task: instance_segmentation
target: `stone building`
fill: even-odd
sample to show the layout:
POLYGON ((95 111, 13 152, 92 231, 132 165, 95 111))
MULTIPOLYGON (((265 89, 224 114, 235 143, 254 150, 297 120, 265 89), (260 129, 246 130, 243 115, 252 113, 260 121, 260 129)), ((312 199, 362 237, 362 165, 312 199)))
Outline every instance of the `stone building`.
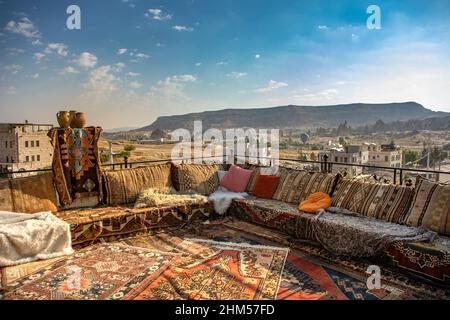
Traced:
POLYGON ((46 132, 54 126, 47 124, 34 124, 26 122, 24 123, 0 123, 0 171, 20 171, 38 169, 51 166, 52 160, 53 150, 46 132))

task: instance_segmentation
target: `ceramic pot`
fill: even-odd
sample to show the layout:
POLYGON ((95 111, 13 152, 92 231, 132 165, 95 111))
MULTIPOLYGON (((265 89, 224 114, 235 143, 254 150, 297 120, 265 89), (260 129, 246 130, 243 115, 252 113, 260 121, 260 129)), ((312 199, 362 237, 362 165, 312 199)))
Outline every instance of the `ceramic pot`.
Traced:
POLYGON ((82 112, 76 112, 70 124, 71 127, 74 128, 83 128, 86 124, 86 118, 84 113, 82 112))
POLYGON ((74 119, 77 112, 78 111, 72 110, 70 112, 69 110, 70 118, 70 124, 71 128, 72 126, 71 124, 74 119))
POLYGON ((71 121, 70 114, 68 111, 59 111, 56 115, 58 123, 61 128, 65 129, 69 127, 71 121))

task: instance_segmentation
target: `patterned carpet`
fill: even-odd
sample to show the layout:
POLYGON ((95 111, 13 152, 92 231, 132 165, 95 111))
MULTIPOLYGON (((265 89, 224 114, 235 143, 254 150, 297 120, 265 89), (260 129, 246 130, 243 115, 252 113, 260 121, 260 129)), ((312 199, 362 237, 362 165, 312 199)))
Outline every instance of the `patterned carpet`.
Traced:
POLYGON ((71 299, 91 298, 96 299, 272 299, 313 300, 450 299, 450 289, 428 283, 387 268, 381 267, 381 289, 368 290, 366 284, 368 275, 366 271, 370 263, 335 256, 320 247, 310 243, 289 241, 287 237, 272 230, 239 221, 227 221, 175 229, 166 229, 122 239, 107 246, 99 245, 77 250, 75 256, 2 269, 2 283, 7 286, 5 298, 12 299, 58 298, 71 299), (64 287, 61 271, 69 265, 79 266, 90 283, 85 283, 85 292, 74 292, 64 287), (151 254, 146 263, 135 261, 133 256, 145 256, 151 254), (116 255, 106 254, 100 250, 112 250, 116 255), (131 286, 135 289, 127 291, 131 286))

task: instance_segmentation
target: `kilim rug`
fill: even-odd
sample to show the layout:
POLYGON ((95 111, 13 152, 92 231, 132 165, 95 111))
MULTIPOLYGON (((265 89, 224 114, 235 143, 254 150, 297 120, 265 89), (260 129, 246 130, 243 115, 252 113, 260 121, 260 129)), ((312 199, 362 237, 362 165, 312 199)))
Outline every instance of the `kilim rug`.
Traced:
POLYGON ((102 244, 83 249, 68 257, 57 260, 33 273, 14 282, 7 284, 5 292, 0 297, 7 300, 113 300, 130 299, 141 287, 145 288, 151 280, 157 277, 167 268, 177 255, 117 244, 102 244))
MULTIPOLYGON (((368 290, 366 283, 368 276, 366 272, 370 262, 337 256, 312 243, 301 241, 295 241, 273 230, 240 221, 226 221, 207 225, 196 224, 183 228, 166 228, 161 231, 152 230, 148 233, 122 239, 120 244, 134 246, 126 252, 137 254, 141 252, 153 252, 155 257, 169 263, 154 263, 156 269, 140 279, 131 278, 130 283, 143 283, 138 289, 119 299, 160 299, 164 297, 185 298, 212 298, 221 294, 225 296, 230 289, 223 291, 216 290, 210 297, 206 297, 201 289, 193 290, 194 284, 188 279, 198 275, 195 279, 205 279, 204 275, 208 272, 214 272, 218 275, 226 275, 225 271, 219 271, 213 268, 214 262, 225 256, 225 252, 213 254, 221 247, 230 247, 229 253, 235 252, 234 261, 224 259, 225 263, 216 264, 217 268, 223 270, 238 265, 237 252, 243 250, 235 245, 239 243, 245 247, 258 246, 267 246, 285 248, 290 247, 283 269, 273 268, 274 272, 282 272, 276 299, 308 300, 368 300, 391 299, 401 300, 410 299, 450 299, 450 288, 427 282, 392 268, 381 267, 381 289, 368 290), (176 283, 169 283, 168 279, 177 279, 176 283), (174 293, 175 288, 184 290, 174 293), (199 242, 200 238, 209 242, 199 242), (169 264, 176 266, 172 270, 169 264)), ((72 263, 75 258, 60 258, 2 269, 2 283, 7 286, 6 298, 25 299, 39 297, 45 300, 50 294, 39 296, 45 291, 57 291, 65 281, 54 279, 51 285, 51 274, 56 275, 56 270, 72 263)), ((100 292, 92 295, 92 299, 112 299, 112 295, 100 292)), ((81 260, 83 252, 95 251, 95 246, 77 250, 76 254, 81 260)), ((261 288, 268 287, 267 278, 257 277, 253 281, 262 284, 261 288)), ((239 286, 252 294, 268 292, 263 290, 248 291, 244 286, 239 286)), ((81 298, 80 294, 70 293, 65 298, 81 298)), ((106 254, 99 252, 97 261, 104 261, 106 254)), ((129 259, 130 266, 134 264, 133 259, 129 259)), ((274 288, 278 285, 276 281, 272 281, 274 288)), ((108 277, 116 273, 108 271, 108 277)), ((116 247, 121 247, 116 243, 110 243, 116 247)), ((229 272, 234 276, 241 274, 229 272)), ((230 280, 229 285, 237 283, 230 280)), ((121 250, 117 250, 119 259, 121 250)), ((110 280, 106 279, 105 284, 110 280)))
POLYGON ((229 300, 233 299, 248 300, 276 299, 285 260, 289 250, 284 248, 245 244, 236 244, 228 242, 219 242, 207 240, 189 239, 178 244, 176 249, 184 253, 180 258, 175 260, 172 265, 168 268, 145 289, 134 298, 141 300, 158 299, 171 300, 178 299, 201 300, 229 300))
POLYGON ((207 225, 193 225, 184 229, 165 229, 160 232, 153 231, 149 234, 145 234, 120 240, 129 245, 176 253, 183 253, 183 246, 178 245, 187 238, 208 239, 216 241, 268 246, 291 247, 285 263, 277 299, 302 300, 377 300, 384 299, 405 300, 428 299, 450 299, 450 288, 440 287, 418 279, 409 277, 403 273, 381 266, 381 288, 371 290, 367 289, 367 268, 373 263, 363 260, 359 260, 333 255, 318 245, 302 241, 293 241, 277 231, 240 221, 228 221, 207 225))

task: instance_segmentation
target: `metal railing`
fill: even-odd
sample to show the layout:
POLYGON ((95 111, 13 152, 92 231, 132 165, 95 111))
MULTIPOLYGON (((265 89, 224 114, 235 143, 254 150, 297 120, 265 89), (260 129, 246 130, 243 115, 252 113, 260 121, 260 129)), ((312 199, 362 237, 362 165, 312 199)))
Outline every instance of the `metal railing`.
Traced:
MULTIPOLYGON (((450 175, 450 171, 441 171, 400 167, 390 167, 365 164, 346 163, 336 162, 331 162, 326 159, 322 160, 308 160, 288 158, 282 158, 260 157, 256 163, 257 164, 261 164, 261 160, 271 165, 275 163, 276 159, 279 163, 288 162, 298 163, 312 165, 319 168, 319 171, 328 173, 332 173, 334 169, 343 170, 347 167, 357 167, 362 168, 363 173, 375 175, 377 171, 390 172, 392 173, 392 183, 397 184, 403 184, 405 181, 405 173, 426 174, 431 174, 435 175, 435 179, 438 181, 440 175, 450 175)), ((172 161, 172 159, 163 159, 129 162, 127 157, 124 157, 124 161, 119 163, 107 163, 100 165, 107 170, 127 169, 159 163, 163 163, 172 161)), ((224 163, 228 156, 224 155, 225 156, 219 156, 204 158, 181 158, 176 160, 184 163, 190 161, 192 162, 200 160, 200 162, 207 163, 205 160, 211 160, 218 159, 217 163, 224 163)), ((0 173, 0 176, 4 176, 15 175, 50 172, 53 169, 45 169, 23 170, 6 172, 0 173)), ((233 162, 236 163, 238 159, 235 156, 233 162)), ((248 155, 245 159, 249 159, 248 155)), ((241 159, 245 157, 240 157, 241 159)))

